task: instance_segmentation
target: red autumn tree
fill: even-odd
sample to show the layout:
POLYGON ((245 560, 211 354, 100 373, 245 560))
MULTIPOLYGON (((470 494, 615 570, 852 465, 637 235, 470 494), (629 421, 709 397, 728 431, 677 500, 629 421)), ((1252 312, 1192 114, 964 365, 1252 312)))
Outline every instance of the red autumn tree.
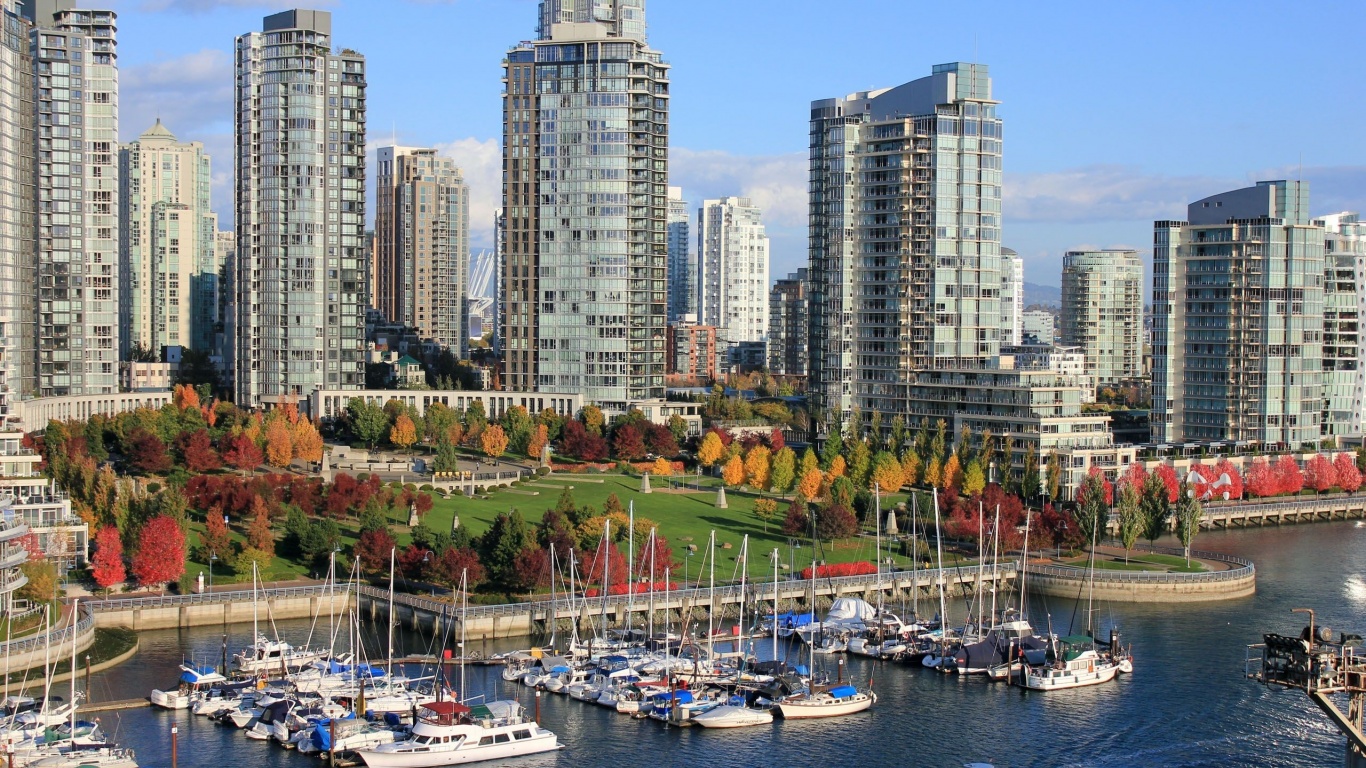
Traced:
POLYGON ((1145 469, 1142 464, 1138 462, 1133 462, 1120 479, 1121 484, 1129 485, 1140 492, 1149 474, 1145 469))
POLYGON ((466 575, 468 588, 473 588, 485 580, 485 571, 480 562, 477 554, 472 548, 463 548, 449 547, 429 564, 426 573, 428 580, 459 590, 462 580, 462 573, 466 575))
POLYGON ((673 552, 667 539, 656 535, 653 546, 647 544, 637 553, 633 571, 634 577, 643 577, 650 581, 663 579, 666 571, 672 568, 673 558, 673 552))
POLYGON ((551 564, 548 550, 534 546, 524 548, 515 558, 508 583, 508 587, 515 591, 530 591, 537 588, 549 586, 551 579, 551 564))
POLYGON ((186 467, 189 471, 197 473, 208 472, 220 468, 222 464, 221 458, 213 447, 211 438, 207 430, 199 429, 187 437, 183 437, 180 441, 180 449, 186 467))
MULTIPOLYGON (((1114 502, 1114 485, 1104 474, 1103 470, 1098 466, 1093 465, 1088 472, 1088 476, 1100 478, 1104 496, 1104 505, 1107 507, 1112 506, 1114 502)), ((1085 500, 1078 498, 1078 504, 1084 504, 1085 500)))
POLYGON ((1298 494, 1304 487, 1305 478, 1298 465, 1290 455, 1283 455, 1276 463, 1273 468, 1276 487, 1279 493, 1298 494))
POLYGON ((1332 463, 1323 454, 1318 454, 1307 462, 1303 474, 1305 485, 1318 493, 1326 491, 1337 485, 1337 473, 1332 463))
POLYGON ((228 464, 244 473, 253 471, 261 465, 264 460, 264 456, 261 450, 247 434, 243 433, 227 439, 227 446, 223 451, 223 458, 228 464))
POLYGON ((1241 499, 1244 494, 1244 481, 1240 471, 1226 458, 1220 460, 1215 468, 1216 479, 1226 475, 1229 479, 1229 483, 1220 490, 1228 493, 1230 499, 1241 499))
POLYGON ((186 551, 185 538, 178 524, 173 518, 164 515, 155 518, 145 524, 140 533, 138 550, 132 561, 132 570, 139 583, 147 587, 176 581, 185 573, 186 551))
POLYGON ((231 536, 221 507, 213 506, 206 515, 206 531, 201 537, 201 547, 204 551, 203 556, 207 562, 209 556, 215 554, 222 560, 231 552, 231 536))
POLYGON ((832 504, 816 512, 816 533, 821 539, 830 540, 842 539, 854 535, 858 529, 858 522, 856 516, 848 508, 838 504, 832 504))
POLYGON ((566 454, 583 461, 598 461, 608 457, 608 445, 605 439, 588 431, 577 419, 566 422, 564 429, 563 447, 566 454))
POLYGON ((1167 489, 1169 503, 1175 503, 1180 493, 1180 483, 1175 470, 1171 465, 1163 464, 1157 468, 1157 474, 1162 480, 1167 489))
POLYGON ((677 455, 679 451, 679 447, 673 434, 666 426, 657 424, 647 424, 645 428, 645 441, 648 451, 662 457, 671 457, 677 455))
POLYGON ((419 579, 423 577, 425 568, 436 556, 431 551, 414 544, 398 553, 397 558, 397 569, 408 579, 419 579))
POLYGON ((1333 462, 1337 475, 1338 484, 1345 492, 1354 493, 1362 485, 1362 475, 1352 455, 1346 452, 1337 454, 1333 462))
POLYGON ((358 539, 354 548, 354 555, 365 572, 375 574, 387 571, 389 564, 391 553, 395 546, 395 541, 386 529, 380 528, 363 532, 358 539))
POLYGON ((269 508, 261 497, 257 496, 253 500, 251 510, 252 520, 247 532, 248 543, 250 547, 273 556, 275 545, 274 531, 271 526, 269 508))
POLYGON ((647 452, 644 440, 639 429, 632 425, 626 424, 617 429, 613 439, 613 452, 618 459, 629 461, 638 461, 644 458, 647 452))
POLYGON ((1248 492, 1257 497, 1269 497, 1277 494, 1276 479, 1273 471, 1267 460, 1258 457, 1249 465, 1246 471, 1245 484, 1248 492))
POLYGON ((128 458, 132 467, 141 472, 147 474, 164 473, 170 471, 174 465, 164 442, 158 437, 146 431, 140 429, 133 435, 128 458))
POLYGON ((92 569, 94 580, 99 587, 107 589, 127 579, 123 558, 121 538, 117 529, 112 526, 107 526, 100 529, 96 537, 96 552, 92 559, 92 569))

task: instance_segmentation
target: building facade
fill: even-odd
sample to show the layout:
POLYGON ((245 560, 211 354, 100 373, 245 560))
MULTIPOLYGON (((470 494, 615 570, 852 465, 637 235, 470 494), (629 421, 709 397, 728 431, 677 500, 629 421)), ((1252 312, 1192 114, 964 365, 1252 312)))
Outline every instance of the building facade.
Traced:
POLYGON ((669 325, 667 335, 668 373, 672 383, 706 384, 719 378, 722 359, 718 341, 718 332, 715 327, 690 323, 675 323, 669 325))
MULTIPOLYGON (((35 234, 35 155, 37 147, 33 91, 35 74, 30 49, 31 18, 26 18, 16 0, 0 0, 0 18, 6 33, 0 37, 0 220, 6 223, 0 227, 0 371, 3 375, 0 391, 21 395, 33 395, 36 389, 35 234)), ((70 151, 70 126, 64 126, 67 136, 61 137, 70 151)), ((48 126, 45 141, 52 142, 54 126, 48 126)))
POLYGON ((217 216, 212 212, 210 196, 211 161, 200 142, 180 142, 159 120, 135 141, 120 147, 120 207, 125 216, 120 236, 119 286, 120 306, 120 355, 127 360, 133 347, 154 351, 164 346, 184 346, 208 352, 212 347, 214 311, 205 311, 204 302, 216 300, 217 262, 217 216))
POLYGON ((262 30, 237 37, 236 184, 237 252, 235 284, 236 316, 233 344, 236 402, 245 407, 301 402, 316 388, 360 388, 364 382, 364 315, 369 303, 369 255, 365 252, 366 102, 366 66, 364 57, 353 51, 331 52, 331 16, 329 12, 300 10, 266 16, 262 30))
POLYGON ((1016 252, 1008 248, 1001 248, 1001 271, 1000 303, 1001 307, 1001 345, 1018 345, 1023 343, 1023 313, 1024 307, 1023 284, 1023 260, 1016 252))
POLYGON ((802 268, 775 283, 770 292, 769 305, 768 367, 770 373, 776 376, 797 377, 805 380, 808 374, 809 330, 810 326, 809 307, 809 269, 802 268))
POLYGON ((453 160, 439 156, 436 150, 381 146, 377 154, 377 181, 374 279, 379 291, 373 301, 389 320, 410 326, 463 359, 468 356, 469 332, 469 189, 453 160))
POLYGON ((1030 310, 1023 313, 1022 322, 1022 343, 1047 344, 1052 344, 1056 337, 1056 318, 1054 313, 1044 310, 1030 310))
POLYGON ((0 431, 0 515, 6 520, 24 524, 35 537, 37 547, 58 566, 59 575, 64 575, 67 571, 85 566, 87 562, 89 525, 73 512, 68 495, 38 469, 43 458, 35 452, 22 446, 24 432, 11 428, 0 431))
POLYGON ((1143 265, 1136 250, 1101 250, 1097 251, 1071 251, 1064 255, 1062 279, 1061 343, 1066 346, 1077 347, 1085 354, 1088 375, 1095 386, 1105 386, 1138 379, 1143 375, 1142 353, 1143 333, 1143 265))
POLYGON ((539 38, 510 50, 505 61, 503 226, 501 333, 506 387, 552 393, 578 393, 610 412, 623 412, 631 401, 662 398, 666 370, 669 66, 646 44, 644 0, 599 0, 591 5, 570 0, 545 0, 540 5, 539 38))
POLYGON ((1355 437, 1366 433, 1366 412, 1361 404, 1366 397, 1366 370, 1360 332, 1361 316, 1366 310, 1366 229, 1356 212, 1341 212, 1322 217, 1314 222, 1325 228, 1325 247, 1323 363, 1323 395, 1322 434, 1326 437, 1355 437))
POLYGON ((1293 181, 1271 181, 1209 197, 1189 205, 1187 220, 1155 222, 1153 294, 1154 320, 1151 429, 1153 442, 1242 442, 1295 448, 1320 439, 1323 406, 1324 228, 1310 221, 1308 183, 1293 181))
POLYGON ((681 321, 690 315, 696 320, 697 311, 698 265, 690 235, 691 219, 688 202, 683 199, 682 188, 669 186, 668 191, 668 321, 672 323, 681 321))
POLYGON ((698 322, 717 328, 719 342, 724 349, 731 350, 743 342, 763 342, 767 337, 769 322, 769 244, 760 209, 747 198, 730 197, 705 201, 698 213, 698 322))
POLYGON ((27 6, 37 27, 30 33, 35 79, 36 142, 36 307, 37 395, 42 396, 113 393, 118 390, 119 322, 118 274, 120 213, 119 208, 117 23, 113 11, 75 10, 70 0, 33 0, 27 6))

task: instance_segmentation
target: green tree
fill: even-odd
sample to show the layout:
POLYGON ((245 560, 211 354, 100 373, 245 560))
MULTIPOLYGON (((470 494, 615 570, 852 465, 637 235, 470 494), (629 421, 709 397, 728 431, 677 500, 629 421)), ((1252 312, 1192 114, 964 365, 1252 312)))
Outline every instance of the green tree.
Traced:
POLYGON ((868 487, 868 480, 872 466, 872 454, 865 440, 857 440, 851 444, 847 460, 849 477, 854 484, 860 488, 868 487))
POLYGON ((522 551, 535 546, 535 538, 532 530, 528 527, 519 511, 514 508, 508 512, 499 514, 480 541, 480 559, 487 569, 491 577, 500 584, 506 585, 515 580, 517 559, 522 551))
POLYGON ((785 447, 776 453, 773 459, 770 479, 772 491, 781 495, 788 492, 796 480, 796 456, 791 448, 785 447))
POLYGON ((595 405, 590 404, 583 408, 581 414, 584 425, 588 432, 596 436, 602 436, 605 423, 605 418, 600 408, 595 405))
POLYGON ((814 450, 809 445, 803 454, 798 469, 797 478, 805 477, 811 470, 820 470, 820 462, 814 450))
POLYGON ((1128 563, 1129 553, 1147 526, 1139 490, 1129 483, 1123 483, 1119 491, 1117 508, 1119 527, 1119 537, 1125 549, 1125 559, 1128 563))
POLYGON ((888 450, 894 454, 898 455, 904 450, 908 437, 904 416, 898 415, 893 417, 891 424, 891 430, 888 437, 887 446, 888 450))
POLYGON ((1076 519, 1080 534, 1088 546, 1098 539, 1108 517, 1104 482, 1104 478, 1097 474, 1091 474, 1086 477, 1078 491, 1076 519))
POLYGON ((675 441, 681 446, 686 439, 688 434, 688 427, 687 422, 680 416, 676 414, 670 416, 667 426, 675 441))
POLYGON ((1039 475, 1038 453, 1036 447, 1031 443, 1025 449, 1023 473, 1018 485, 1019 494, 1027 504, 1036 499, 1039 495, 1041 488, 1041 483, 1039 475))
POLYGON ((1186 565, 1190 567, 1191 555, 1191 546, 1198 531, 1204 514, 1201 502, 1195 496, 1194 489, 1183 483, 1178 495, 1175 512, 1177 528, 1177 535, 1181 542, 1185 551, 1186 565))
POLYGON ((458 470, 459 454, 448 433, 443 431, 437 436, 437 448, 434 463, 436 472, 453 472, 458 470))
POLYGON ((347 421, 352 434, 359 440, 372 447, 384 439, 389 430, 389 419, 381 407, 360 398, 352 398, 349 402, 347 408, 347 421))
POLYGON ((754 501, 754 511, 756 516, 762 521, 765 533, 767 533, 767 525, 776 515, 778 507, 777 501, 771 498, 761 498, 754 501))
POLYGON ((1151 472, 1142 485, 1140 502, 1144 520, 1144 530, 1143 535, 1151 543, 1161 536, 1167 527, 1167 522, 1171 514, 1168 488, 1158 472, 1151 472))
POLYGON ((985 488, 986 480, 981 463, 975 459, 970 462, 964 475, 962 489, 963 493, 969 496, 973 496, 981 493, 985 488))
POLYGON ((533 433, 534 425, 533 419, 524 407, 518 405, 506 410, 502 422, 508 441, 509 448, 515 453, 524 454, 533 433))
POLYGON ((832 426, 831 430, 827 439, 821 450, 821 467, 828 471, 836 458, 842 455, 844 450, 844 442, 842 437, 838 431, 832 426))
POLYGON ((1057 503, 1060 499, 1062 476, 1062 470, 1060 458, 1057 453, 1051 453, 1048 458, 1047 468, 1046 491, 1048 498, 1057 503))
POLYGON ((424 421, 425 438, 428 443, 436 443, 445 435, 449 429, 457 420, 455 413, 442 402, 434 402, 426 408, 424 421))

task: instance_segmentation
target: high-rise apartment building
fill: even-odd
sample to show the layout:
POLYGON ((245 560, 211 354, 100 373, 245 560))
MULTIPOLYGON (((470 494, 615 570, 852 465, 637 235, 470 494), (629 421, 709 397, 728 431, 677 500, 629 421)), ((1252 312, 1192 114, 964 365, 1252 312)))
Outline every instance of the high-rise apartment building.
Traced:
MULTIPOLYGON (((1053 344, 1056 334, 1056 317, 1054 313, 1046 310, 1029 310, 1023 313, 1022 322, 1022 337, 1032 337, 1032 343, 1038 344, 1053 344)), ((1022 343, 1031 343, 1027 338, 1022 338, 1022 343)))
POLYGON ((1000 303, 1001 307, 1001 345, 1019 345, 1023 343, 1023 315, 1024 307, 1023 284, 1023 260, 1016 252, 1008 248, 1002 248, 1000 261, 1001 273, 1000 303))
POLYGON ((1366 431, 1366 412, 1362 405, 1366 395, 1366 355, 1361 346, 1360 323, 1366 308, 1366 229, 1356 212, 1343 212, 1320 217, 1315 223, 1325 228, 1325 243, 1323 366, 1323 397, 1322 432, 1325 437, 1361 436, 1366 431))
MULTIPOLYGON (((0 392, 28 395, 34 393, 36 384, 35 269, 35 194, 34 181, 37 126, 33 98, 34 69, 29 47, 31 20, 24 17, 17 0, 0 0, 0 19, 7 33, 0 37, 0 221, 5 222, 0 228, 0 375, 0 392)), ((70 125, 59 128, 68 134, 62 138, 70 152, 70 125)), ((50 144, 55 126, 48 126, 46 139, 50 144)))
POLYGON ((364 384, 364 320, 369 301, 369 255, 365 250, 366 102, 365 57, 348 49, 333 53, 330 12, 294 10, 265 17, 262 31, 238 36, 236 48, 236 208, 238 247, 235 287, 236 321, 233 353, 237 404, 248 407, 303 401, 316 388, 361 388, 364 384))
POLYGON ((31 0, 25 7, 36 27, 29 35, 34 70, 36 225, 36 394, 43 396, 114 393, 118 390, 119 318, 118 273, 119 247, 118 86, 115 12, 75 9, 71 0, 31 0))
POLYGON ((469 189, 453 160, 439 156, 435 150, 384 146, 378 150, 374 272, 378 293, 373 300, 388 320, 416 328, 423 338, 429 338, 463 358, 468 354, 469 326, 468 304, 469 284, 469 189))
POLYGON ((769 303, 769 239, 762 221, 762 211, 747 198, 730 197, 721 199, 706 200, 698 213, 698 319, 700 323, 716 327, 722 350, 734 348, 743 342, 764 341, 768 333, 769 303))
POLYGON ((689 315, 697 316, 697 305, 698 266, 693 249, 690 234, 690 214, 688 201, 684 200, 681 187, 668 187, 668 194, 668 319, 670 323, 681 321, 689 315))
POLYGON ((1001 128, 986 65, 955 63, 935 66, 931 75, 898 87, 812 102, 810 138, 811 391, 823 422, 847 412, 856 400, 863 411, 908 412, 913 374, 916 370, 984 367, 998 352, 1001 338, 1000 265, 1001 128))
POLYGON ((1310 221, 1308 183, 1296 181, 1271 181, 1205 198, 1189 205, 1187 220, 1155 222, 1153 294, 1154 317, 1151 432, 1154 442, 1242 442, 1299 447, 1319 440, 1323 408, 1324 228, 1310 221))
POLYGON ((1143 371, 1142 353, 1143 331, 1143 265, 1136 250, 1100 250, 1096 251, 1070 251, 1064 257, 1062 278, 1061 343, 1066 346, 1080 348, 1085 356, 1086 373, 1096 386, 1105 386, 1141 378, 1143 371))
POLYGON ((203 304, 216 300, 217 216, 212 212, 210 200, 211 162, 200 142, 180 142, 159 120, 136 140, 120 148, 120 207, 124 214, 119 261, 120 353, 125 361, 133 347, 155 352, 166 346, 183 346, 206 352, 212 347, 214 309, 203 304))
POLYGON ((663 398, 666 367, 669 67, 645 42, 644 0, 542 0, 538 39, 509 50, 505 63, 502 294, 504 384, 507 388, 580 394, 610 411, 624 411, 632 401, 663 398))
POLYGON ((805 378, 808 374, 808 358, 810 321, 809 312, 809 269, 802 268, 775 283, 770 292, 769 307, 768 369, 772 375, 805 378))

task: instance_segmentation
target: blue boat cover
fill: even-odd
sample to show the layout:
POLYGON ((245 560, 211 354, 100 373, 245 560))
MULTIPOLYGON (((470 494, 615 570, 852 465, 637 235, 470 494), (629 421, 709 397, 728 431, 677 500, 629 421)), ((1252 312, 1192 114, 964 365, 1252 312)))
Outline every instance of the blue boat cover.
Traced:
POLYGON ((842 686, 839 686, 830 690, 829 694, 836 698, 843 698, 852 696, 857 694, 857 689, 851 686, 846 685, 842 686))
POLYGON ((687 704, 693 702, 694 698, 691 691, 682 690, 671 692, 664 692, 655 694, 653 698, 657 705, 667 706, 674 701, 680 704, 687 704))
POLYGON ((549 671, 553 674, 559 674, 571 672, 570 668, 566 666, 556 666, 549 671))
POLYGON ((190 683, 194 683, 198 682, 200 677, 216 673, 216 668, 210 666, 197 667, 194 672, 188 671, 184 671, 180 677, 180 682, 190 683))

